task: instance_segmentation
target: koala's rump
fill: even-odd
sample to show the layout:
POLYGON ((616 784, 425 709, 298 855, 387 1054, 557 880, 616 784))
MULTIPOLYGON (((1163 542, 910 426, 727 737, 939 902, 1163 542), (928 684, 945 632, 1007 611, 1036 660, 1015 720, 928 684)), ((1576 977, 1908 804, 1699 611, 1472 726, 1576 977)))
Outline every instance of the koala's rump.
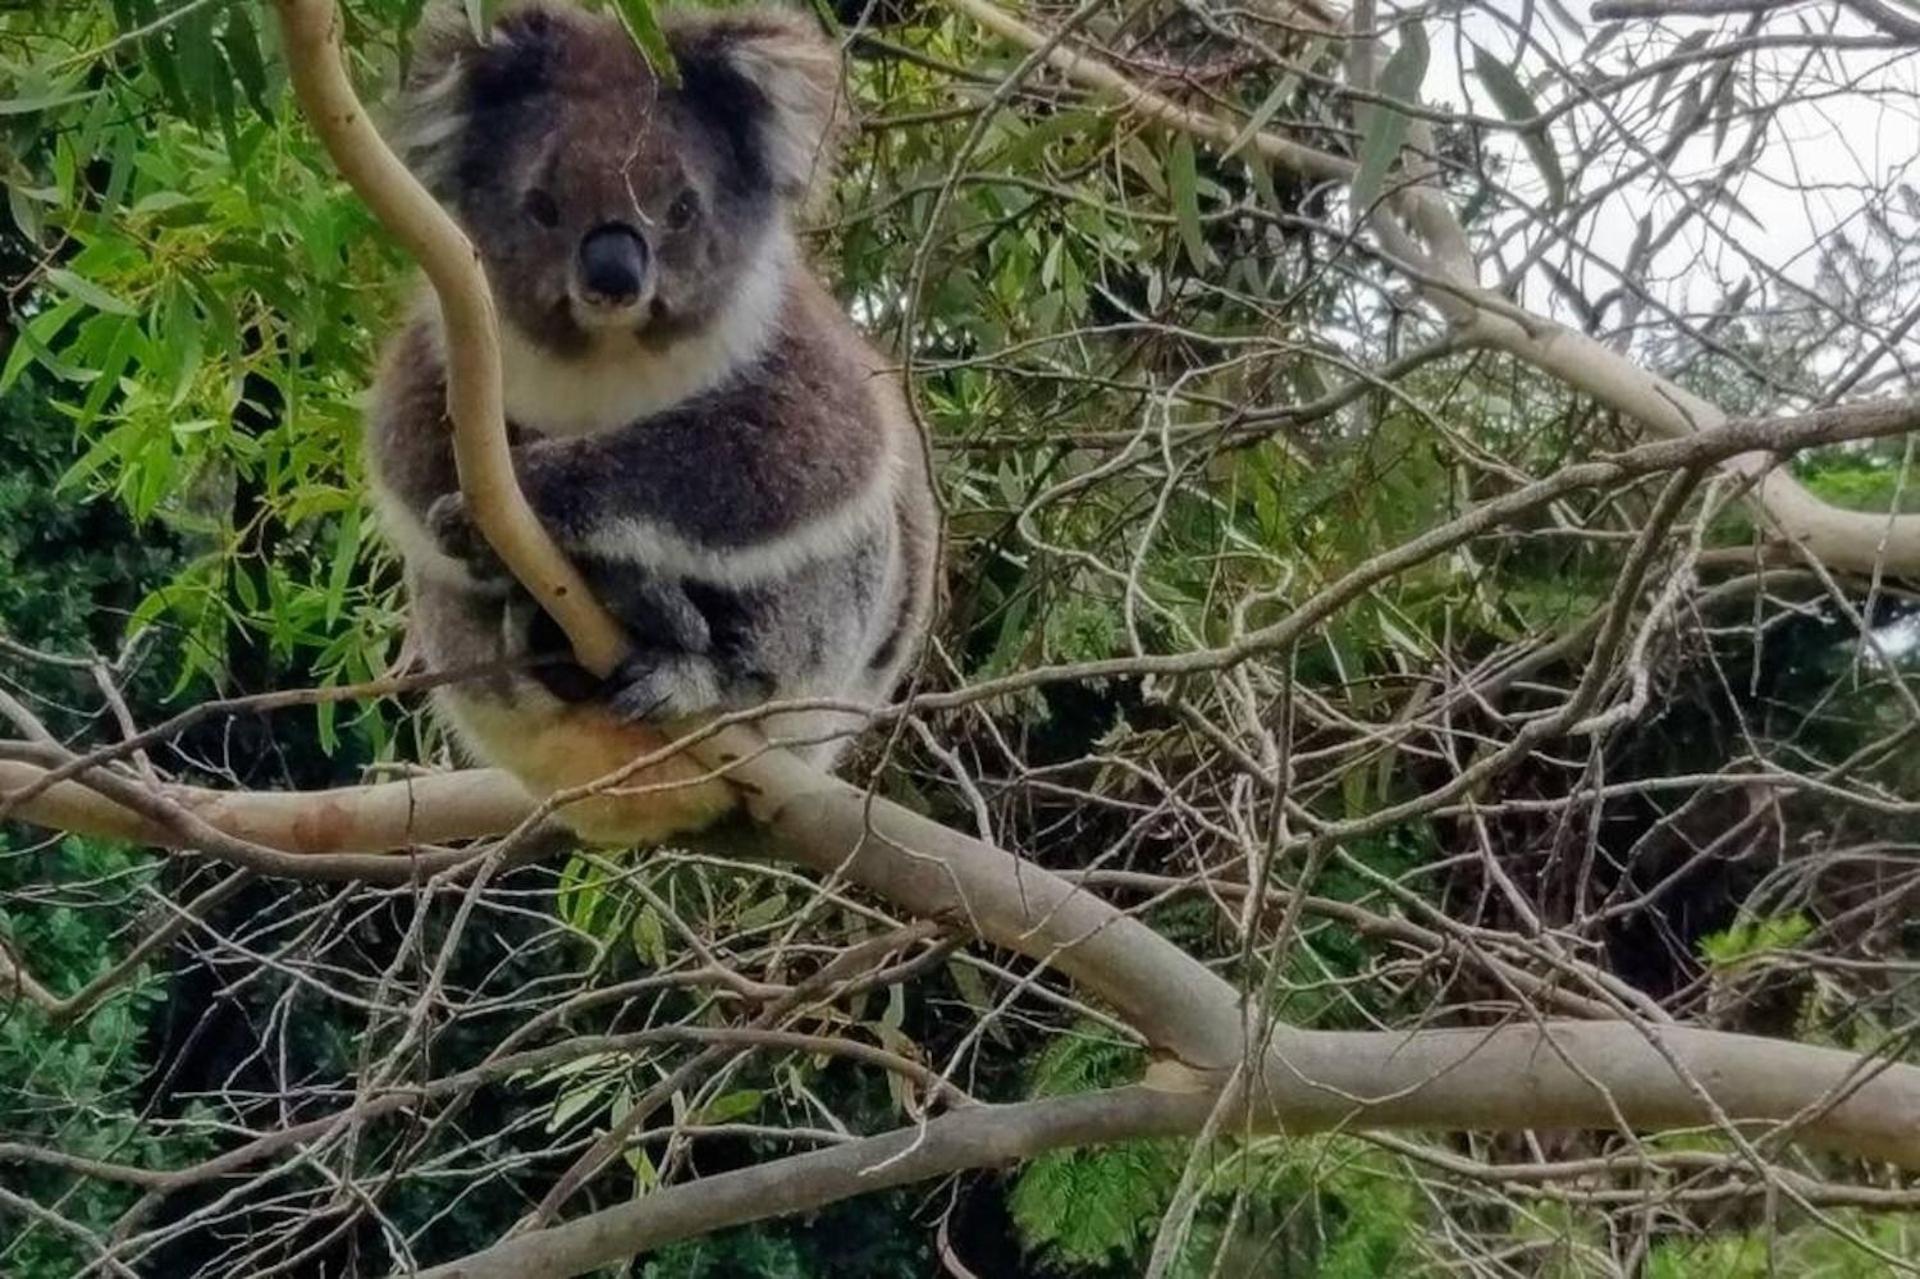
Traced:
MULTIPOLYGON (((565 704, 532 687, 529 681, 515 680, 523 686, 510 703, 480 690, 442 689, 434 697, 438 709, 470 751, 488 763, 507 770, 540 798, 601 783, 641 759, 664 750, 680 734, 676 726, 639 724, 617 719, 598 703, 565 704)), ((738 800, 732 789, 683 751, 640 769, 556 809, 556 817, 583 840, 606 845, 647 844, 705 827, 732 809, 738 800)))
MULTIPOLYGON (((625 775, 635 761, 663 751, 680 733, 675 725, 631 723, 616 717, 601 701, 564 702, 524 673, 503 673, 437 688, 432 698, 437 712, 470 756, 511 773, 529 792, 542 799, 580 787, 594 793, 560 805, 555 817, 585 840, 604 845, 646 844, 702 828, 730 810, 737 800, 731 788, 682 752, 625 775)), ((504 598, 414 573, 409 575, 413 634, 430 669, 447 670, 477 666, 526 653, 524 626, 508 619, 504 598)))

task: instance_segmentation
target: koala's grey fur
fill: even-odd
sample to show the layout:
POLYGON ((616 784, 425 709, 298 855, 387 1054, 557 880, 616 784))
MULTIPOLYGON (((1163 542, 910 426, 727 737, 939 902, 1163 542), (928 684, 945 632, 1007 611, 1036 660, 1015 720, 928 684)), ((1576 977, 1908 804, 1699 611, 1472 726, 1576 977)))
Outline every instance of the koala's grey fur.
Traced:
MULTIPOLYGON (((661 720, 803 696, 879 702, 893 689, 927 616, 937 530, 921 448, 884 365, 798 258, 788 219, 826 157, 839 100, 837 52, 795 18, 762 10, 670 14, 668 32, 683 78, 679 89, 661 83, 614 19, 544 2, 517 6, 499 18, 487 44, 475 42, 457 5, 425 24, 398 139, 414 165, 474 238, 501 312, 505 392, 516 471, 533 509, 639 644, 637 658, 604 686, 573 670, 508 676, 451 691, 442 703, 480 754, 512 766, 512 736, 585 701, 627 720, 661 720), (588 234, 610 226, 639 237, 651 274, 638 293, 608 305, 582 288, 575 260, 588 234)), ((390 345, 372 410, 369 455, 384 526, 406 561, 416 641, 435 669, 564 647, 557 634, 491 561, 464 518, 446 423, 439 315, 429 305, 390 345)), ((809 750, 824 765, 844 749, 847 721, 813 714, 770 725, 776 735, 829 736, 809 750)))

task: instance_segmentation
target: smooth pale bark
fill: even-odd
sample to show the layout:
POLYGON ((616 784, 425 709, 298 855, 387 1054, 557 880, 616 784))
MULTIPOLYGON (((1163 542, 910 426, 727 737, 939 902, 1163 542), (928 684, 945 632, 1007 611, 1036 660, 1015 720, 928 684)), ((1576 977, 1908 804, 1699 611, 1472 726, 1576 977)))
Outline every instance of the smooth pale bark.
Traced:
POLYGON ((615 1263, 635 1253, 733 1225, 811 1209, 844 1199, 965 1169, 1007 1164, 1052 1149, 1132 1138, 1180 1135, 1196 1131, 1207 1115, 1210 1097, 1133 1088, 1002 1106, 975 1106, 937 1118, 921 1128, 910 1128, 654 1191, 643 1198, 534 1233, 515 1237, 461 1260, 419 1272, 419 1279, 557 1279, 615 1263))
MULTIPOLYGON (((1498 315, 1484 312, 1470 327, 1484 340, 1669 438, 1682 439, 1726 425, 1731 419, 1719 406, 1645 370, 1603 344, 1570 329, 1542 320, 1530 327, 1498 315)), ((1881 572, 1899 577, 1920 578, 1920 514, 1893 515, 1847 510, 1826 502, 1801 485, 1772 453, 1754 452, 1728 458, 1719 465, 1738 476, 1758 478, 1754 497, 1784 540, 1798 544, 1831 569, 1866 575, 1881 572)))
MULTIPOLYGON (((1278 1028, 1270 1040, 1256 1108, 1269 1124, 1295 1131, 1340 1125, 1510 1129, 1535 1126, 1613 1126, 1616 1112, 1632 1126, 1651 1129, 1711 1122, 1703 1091, 1732 1119, 1784 1121, 1836 1099, 1841 1103, 1809 1119, 1799 1137, 1811 1144, 1920 1168, 1920 1069, 1869 1066, 1853 1053, 1712 1031, 1596 1022, 1546 1022, 1483 1030, 1347 1033, 1278 1028), (1856 1070, 1879 1071, 1841 1099, 1856 1070)), ((826 874, 840 874, 906 912, 966 927, 991 942, 1045 962, 1112 1007, 1157 1049, 1193 1070, 1196 1086, 1220 1077, 1246 1056, 1239 993, 1199 961, 1104 899, 1014 855, 882 801, 775 752, 741 762, 739 774, 763 792, 755 805, 776 851, 826 874)), ((240 794, 171 786, 166 793, 209 824, 240 839, 302 848, 316 862, 349 847, 368 850, 492 833, 524 819, 531 802, 500 774, 479 770, 309 795, 240 794)), ((33 800, 25 816, 66 829, 162 844, 181 842, 166 827, 70 781, 33 800)), ((0 762, 0 787, 27 780, 28 765, 0 762)), ((409 858, 385 858, 394 871, 409 874, 409 858)))
MULTIPOLYGON (((1803 1135, 1811 1143, 1920 1168, 1920 1068, 1886 1067, 1840 1100, 1862 1061, 1852 1053, 1718 1032, 1620 1023, 1543 1022, 1494 1029, 1345 1033, 1278 1027, 1269 1038, 1257 1106, 1275 1126, 1291 1130, 1340 1125, 1483 1128, 1615 1126, 1617 1112, 1632 1126, 1655 1128, 1711 1123, 1703 1092, 1735 1120, 1789 1120, 1832 1097, 1838 1104, 1808 1124, 1803 1135)), ((953 921, 998 944, 1045 961, 1112 1006, 1158 1050, 1215 1077, 1247 1057, 1241 997, 1231 984, 1146 925, 1043 868, 830 779, 786 773, 783 756, 744 770, 772 795, 756 812, 790 857, 849 878, 916 916, 953 921)))
MULTIPOLYGON (((384 783, 309 792, 229 791, 182 785, 164 785, 159 794, 223 833, 288 853, 314 857, 338 854, 382 854, 497 835, 512 829, 534 811, 535 803, 510 776, 495 770, 473 769, 384 783)), ((113 800, 78 781, 64 781, 22 805, 16 817, 49 828, 160 847, 178 848, 192 845, 167 825, 113 800)), ((22 789, 47 773, 48 769, 20 761, 0 761, 0 792, 22 789)))
MULTIPOLYGON (((967 1169, 1002 1165, 1059 1148, 1198 1134, 1214 1111, 1217 1094, 1132 1087, 1012 1105, 966 1107, 911 1128, 685 1183, 547 1229, 511 1238, 471 1256, 422 1272, 422 1279, 510 1279, 577 1275, 669 1243, 967 1169)), ((1605 1097, 1564 1063, 1562 1053, 1618 1091, 1614 1099, 1623 1111, 1651 1114, 1671 1104, 1664 1121, 1673 1126, 1702 1122, 1701 1107, 1671 1083, 1672 1073, 1630 1026, 1596 1023, 1553 1027, 1551 1046, 1534 1027, 1517 1027, 1491 1035, 1475 1031, 1305 1036, 1337 1066, 1343 1090, 1358 1083, 1382 1096, 1405 1086, 1414 1090, 1365 1114, 1361 1126, 1464 1127, 1562 1126, 1605 1127, 1613 1123, 1605 1097)), ((1792 1115, 1799 1099, 1794 1079, 1825 1073, 1840 1055, 1789 1044, 1668 1028, 1666 1042, 1725 1091, 1721 1103, 1736 1117, 1749 1112, 1744 1102, 1792 1115)), ((1862 1123, 1890 1122, 1884 1153, 1912 1158, 1920 1148, 1920 1095, 1911 1083, 1852 1118, 1862 1123)), ((1330 1099, 1331 1104, 1281 1114, 1255 1106, 1253 1126, 1299 1134, 1341 1127, 1354 1117, 1350 1102, 1330 1099)), ((1237 1114, 1224 1130, 1242 1128, 1237 1114)))

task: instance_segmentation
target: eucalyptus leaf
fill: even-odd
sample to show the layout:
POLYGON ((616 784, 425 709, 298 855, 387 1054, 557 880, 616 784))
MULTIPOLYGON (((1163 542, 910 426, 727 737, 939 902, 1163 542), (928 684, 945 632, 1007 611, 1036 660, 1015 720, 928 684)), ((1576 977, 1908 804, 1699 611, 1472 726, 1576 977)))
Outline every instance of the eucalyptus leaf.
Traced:
POLYGON ((1190 137, 1184 133, 1179 133, 1168 150, 1167 165, 1168 184, 1173 197, 1179 231, 1195 270, 1204 273, 1209 268, 1209 256, 1199 217, 1195 152, 1190 137))
POLYGON ((754 1089, 744 1089, 729 1093, 717 1098, 706 1106, 701 1113, 700 1121, 707 1124, 723 1123, 749 1115, 759 1108, 764 1098, 764 1092, 754 1089))
MULTIPOLYGON (((1410 117, 1389 107, 1368 104, 1359 114, 1361 121, 1362 141, 1358 158, 1358 169, 1352 183, 1351 201, 1356 217, 1362 217, 1378 199, 1388 173, 1403 144, 1411 122, 1410 117)), ((1412 21, 1401 28, 1400 43, 1384 67, 1376 87, 1382 96, 1417 105, 1431 54, 1422 25, 1412 21)))
MULTIPOLYGON (((1476 43, 1474 68, 1476 74, 1504 117, 1511 121, 1535 121, 1542 114, 1532 95, 1507 63, 1476 43)), ((1544 124, 1534 124, 1517 131, 1548 189, 1549 207, 1559 207, 1566 202, 1566 177, 1549 131, 1544 124)))
POLYGON ((492 23, 494 13, 498 6, 499 0, 464 0, 465 11, 473 34, 477 41, 486 42, 492 23))
POLYGON ((662 27, 653 0, 612 0, 623 24, 659 78, 670 87, 678 88, 681 82, 677 63, 662 27))
POLYGON ((100 311, 115 315, 132 316, 138 313, 136 308, 114 294, 71 270, 56 267, 47 269, 45 279, 63 293, 100 311))
MULTIPOLYGON (((1223 158, 1231 158, 1242 150, 1253 137, 1266 127, 1278 110, 1298 92, 1302 78, 1298 71, 1289 70, 1267 94, 1223 153, 1223 158)), ((1310 66, 1321 56, 1326 44, 1325 38, 1315 38, 1305 43, 1293 60, 1297 66, 1310 66)))
POLYGON ((1230 158, 1237 154, 1253 137, 1263 130, 1277 112, 1298 90, 1301 77, 1291 72, 1281 78, 1250 116, 1245 124, 1223 153, 1223 158, 1230 158))
POLYGON ((227 11, 222 43, 229 63, 248 103, 262 119, 271 119, 274 114, 269 94, 267 74, 259 43, 258 33, 245 5, 235 5, 227 11))
POLYGON ((95 97, 97 92, 91 90, 79 92, 61 92, 0 99, 0 116, 9 116, 29 114, 76 103, 95 97))

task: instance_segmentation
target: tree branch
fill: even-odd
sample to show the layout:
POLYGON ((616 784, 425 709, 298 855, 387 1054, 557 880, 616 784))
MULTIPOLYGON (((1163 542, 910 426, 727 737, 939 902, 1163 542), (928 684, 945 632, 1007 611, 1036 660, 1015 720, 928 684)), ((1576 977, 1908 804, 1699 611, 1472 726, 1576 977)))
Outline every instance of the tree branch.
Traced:
MULTIPOLYGON (((1628 1024, 1584 1024, 1414 1033, 1313 1033, 1275 1051, 1280 1061, 1265 1085, 1291 1091, 1300 1104, 1274 1106, 1256 1091, 1244 1112, 1230 1114, 1226 1132, 1252 1127, 1296 1136, 1348 1127, 1613 1127, 1616 1113, 1653 1117, 1666 1126, 1701 1125, 1705 1109, 1654 1045, 1628 1024), (1311 1082, 1323 1067, 1331 1076, 1311 1082)), ((673 1241, 967 1169, 1000 1165, 1055 1149, 1199 1133, 1220 1100, 1213 1090, 1178 1093, 1137 1086, 1017 1104, 967 1107, 914 1127, 655 1191, 640 1199, 500 1244, 423 1273, 421 1279, 512 1279, 580 1274, 673 1241)), ((1721 1105, 1736 1120, 1803 1116, 1809 1081, 1835 1093, 1859 1086, 1818 1123, 1832 1124, 1841 1111, 1862 1152, 1909 1163, 1920 1156, 1920 1073, 1908 1070, 1905 1085, 1885 1086, 1888 1072, 1871 1078, 1844 1054, 1734 1035, 1664 1028, 1659 1040, 1692 1071, 1722 1089, 1721 1105)))
MULTIPOLYGON (((1216 1090, 1245 1061, 1257 1064, 1243 1099, 1250 1121, 1296 1133, 1350 1126, 1479 1128, 1764 1125, 1858 1155, 1920 1167, 1920 1071, 1823 1048, 1637 1022, 1515 1024, 1487 1030, 1327 1032, 1281 1027, 1267 1041, 1247 1043, 1242 993, 1190 954, 1101 899, 1006 851, 964 836, 813 769, 733 725, 691 749, 744 787, 750 810, 794 859, 862 885, 917 916, 953 923, 1056 968, 1110 1004, 1158 1048, 1192 1068, 1194 1092, 1135 1089, 1014 1106, 969 1108, 916 1128, 652 1194, 642 1201, 509 1241, 436 1274, 574 1273, 684 1234, 1062 1145, 1195 1132, 1215 1110, 1216 1090)), ((492 308, 472 248, 373 134, 340 69, 334 6, 324 0, 278 0, 297 92, 330 150, 372 209, 421 258, 450 322, 449 402, 461 445, 461 477, 486 536, 564 625, 590 669, 610 670, 624 643, 519 500, 505 456, 492 308)), ((1701 411, 1654 377, 1551 325, 1514 320, 1511 306, 1487 294, 1472 318, 1477 334, 1680 436, 1675 460, 1700 446, 1701 411)), ((1227 126, 1137 90, 1085 57, 1060 51, 1062 71, 1219 145, 1227 126)), ((87 774, 88 787, 177 839, 203 834, 141 804, 135 783, 107 771, 87 774)), ((1259 134, 1261 152, 1330 176, 1345 176, 1349 162, 1259 134)), ((1842 564, 1872 558, 1860 549, 1825 545, 1832 529, 1802 529, 1811 550, 1842 564)), ((1417 190, 1408 194, 1414 220, 1452 217, 1417 190)), ((1920 566, 1920 549, 1888 555, 1888 567, 1920 566)), ((62 782, 32 803, 73 802, 62 782)), ((411 824, 421 783, 401 783, 411 824)), ((459 776, 425 780, 450 793, 459 776)), ((976 13, 981 0, 949 0, 976 13)))
POLYGON ((463 1259, 421 1272, 419 1279, 522 1279, 530 1275, 561 1277, 580 1274, 670 1242, 769 1217, 805 1211, 856 1196, 962 1170, 1009 1163, 1058 1148, 1197 1132, 1213 1102, 1211 1095, 1169 1093, 1134 1087, 1016 1104, 968 1107, 914 1127, 657 1190, 638 1200, 530 1234, 514 1237, 463 1259))
POLYGON ((514 575, 564 629, 582 665, 603 677, 615 668, 628 647, 617 623, 595 600, 582 577, 554 544, 517 487, 505 430, 497 324, 492 299, 476 253, 466 236, 379 136, 347 78, 340 45, 340 20, 334 0, 276 0, 291 79, 302 109, 340 171, 378 220, 419 263, 435 291, 444 321, 449 359, 447 398, 458 475, 475 524, 514 575))
MULTIPOLYGON (((130 786, 151 800, 175 807, 218 833, 286 855, 313 859, 312 873, 327 856, 361 854, 391 854, 398 851, 498 835, 515 827, 532 813, 536 804, 510 776, 497 770, 471 769, 375 784, 306 792, 228 791, 185 785, 164 785, 156 792, 127 777, 109 794, 106 770, 92 770, 78 780, 58 782, 22 805, 13 817, 54 829, 164 848, 193 848, 196 842, 177 826, 155 817, 149 803, 128 799, 130 786)), ((35 784, 65 760, 63 751, 16 742, 0 744, 0 792, 14 792, 35 784)))

